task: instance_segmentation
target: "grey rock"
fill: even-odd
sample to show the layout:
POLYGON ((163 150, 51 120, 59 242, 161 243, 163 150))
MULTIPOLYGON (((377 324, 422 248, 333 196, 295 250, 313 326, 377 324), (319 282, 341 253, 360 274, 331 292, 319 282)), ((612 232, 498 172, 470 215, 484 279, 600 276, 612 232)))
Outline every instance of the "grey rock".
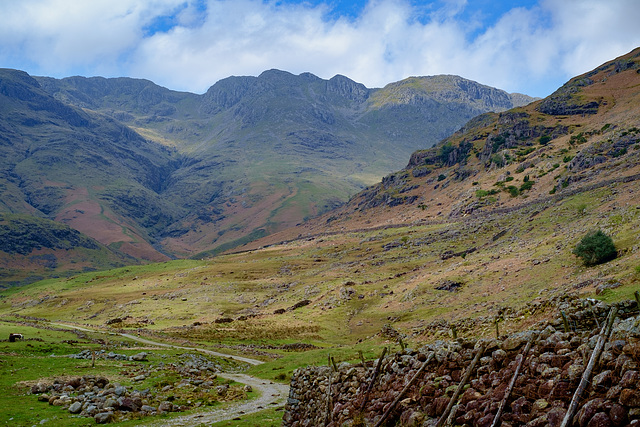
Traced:
POLYGON ((136 354, 129 357, 130 360, 133 361, 146 361, 149 353, 143 352, 140 353, 136 354))
POLYGON ((71 404, 68 409, 69 412, 75 414, 80 413, 82 409, 82 403, 80 402, 75 402, 71 404))
POLYGON ((104 424, 112 422, 114 418, 114 413, 109 411, 110 412, 103 412, 99 413, 94 416, 94 419, 97 424, 104 424))

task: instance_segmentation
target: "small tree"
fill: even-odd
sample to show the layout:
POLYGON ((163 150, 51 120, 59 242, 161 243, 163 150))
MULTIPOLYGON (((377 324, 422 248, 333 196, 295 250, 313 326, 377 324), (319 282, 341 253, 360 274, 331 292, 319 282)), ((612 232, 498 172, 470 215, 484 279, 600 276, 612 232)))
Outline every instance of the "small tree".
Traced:
POLYGON ((611 260, 617 258, 617 252, 612 238, 608 236, 600 230, 595 230, 587 233, 573 251, 574 254, 582 259, 585 265, 590 266, 600 264, 611 260))

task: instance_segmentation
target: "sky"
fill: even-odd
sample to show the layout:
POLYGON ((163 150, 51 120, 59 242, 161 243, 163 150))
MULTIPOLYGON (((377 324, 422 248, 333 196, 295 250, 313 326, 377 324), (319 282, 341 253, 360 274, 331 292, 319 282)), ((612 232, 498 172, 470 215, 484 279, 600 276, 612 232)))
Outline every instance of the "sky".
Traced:
POLYGON ((74 75, 145 78, 169 89, 203 93, 217 81, 229 76, 257 76, 263 71, 275 68, 297 74, 309 72, 325 79, 342 74, 370 88, 379 87, 412 76, 453 74, 508 91, 545 97, 571 78, 640 46, 640 0, 634 0, 199 0, 0 0, 0 67, 20 69, 34 75, 60 78, 74 75))

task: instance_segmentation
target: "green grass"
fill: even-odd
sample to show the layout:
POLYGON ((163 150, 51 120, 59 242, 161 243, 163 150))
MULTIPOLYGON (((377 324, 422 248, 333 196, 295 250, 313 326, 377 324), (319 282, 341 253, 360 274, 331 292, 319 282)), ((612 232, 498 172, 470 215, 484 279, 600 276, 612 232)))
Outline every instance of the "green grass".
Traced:
MULTIPOLYGON (((365 361, 370 361, 378 358, 382 352, 382 345, 378 339, 377 342, 369 342, 346 346, 338 346, 301 352, 279 353, 281 357, 260 365, 252 366, 246 373, 257 377, 276 382, 288 382, 295 369, 304 367, 310 365, 329 365, 328 357, 332 356, 337 365, 342 362, 355 363, 362 363, 358 351, 362 351, 365 361)), ((391 343, 386 345, 395 351, 400 349, 399 345, 395 343, 391 343)))
MULTIPOLYGON (((173 363, 180 363, 184 350, 158 349, 145 349, 149 354, 147 362, 138 362, 107 360, 97 358, 93 368, 91 360, 82 360, 60 357, 69 354, 74 354, 86 349, 113 351, 117 353, 131 355, 141 351, 137 344, 124 338, 96 333, 77 333, 66 329, 56 330, 39 323, 29 326, 10 316, 5 316, 0 322, 0 336, 4 337, 11 333, 23 333, 26 340, 13 342, 0 342, 0 392, 4 397, 0 402, 0 425, 30 426, 43 418, 56 425, 73 426, 93 425, 93 420, 86 418, 76 418, 60 407, 56 407, 37 401, 37 396, 29 394, 30 386, 39 380, 51 380, 62 377, 92 375, 105 376, 114 382, 137 389, 151 388, 153 393, 159 393, 159 388, 179 381, 182 377, 169 369, 159 370, 142 382, 132 383, 129 374, 143 367, 156 366, 161 362, 167 366, 173 363), (95 341, 99 337, 102 343, 95 341)), ((220 405, 215 396, 208 394, 194 394, 174 388, 174 404, 185 404, 189 400, 195 402, 201 401, 204 407, 220 405)), ((215 362, 228 368, 235 369, 237 364, 225 358, 215 358, 215 362)), ((218 384, 229 383, 238 389, 241 385, 219 378, 218 384)), ((119 425, 138 425, 139 419, 119 423, 119 425)), ((251 398, 254 393, 249 393, 247 397, 251 398)))

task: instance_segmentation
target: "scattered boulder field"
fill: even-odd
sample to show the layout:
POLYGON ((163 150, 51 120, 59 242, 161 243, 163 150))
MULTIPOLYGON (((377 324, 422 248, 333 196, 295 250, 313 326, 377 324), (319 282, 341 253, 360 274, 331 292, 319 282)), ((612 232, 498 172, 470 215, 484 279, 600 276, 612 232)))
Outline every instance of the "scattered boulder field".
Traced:
POLYGON ((217 372, 221 372, 222 367, 203 356, 189 353, 183 354, 178 363, 168 363, 160 362, 154 365, 142 362, 148 362, 149 353, 142 352, 129 356, 112 352, 83 350, 79 353, 66 356, 72 358, 89 360, 94 358, 117 361, 139 362, 130 366, 123 374, 127 375, 133 384, 140 384, 147 379, 176 378, 173 382, 164 380, 156 382, 161 386, 151 388, 145 385, 138 388, 113 382, 104 376, 89 375, 41 380, 31 386, 30 391, 37 396, 38 401, 58 406, 72 414, 94 419, 96 424, 104 424, 175 412, 181 412, 222 401, 235 400, 246 397, 246 393, 252 391, 250 387, 218 381, 217 372))

